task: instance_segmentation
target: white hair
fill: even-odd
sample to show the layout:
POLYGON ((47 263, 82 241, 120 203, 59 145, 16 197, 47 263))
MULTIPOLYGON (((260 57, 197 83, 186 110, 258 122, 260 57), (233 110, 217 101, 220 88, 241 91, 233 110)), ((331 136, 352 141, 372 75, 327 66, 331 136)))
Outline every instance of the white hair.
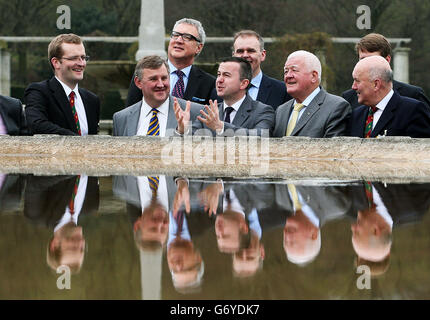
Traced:
POLYGON ((315 240, 311 239, 308 240, 305 246, 305 249, 303 253, 294 253, 287 249, 286 247, 286 254, 288 261, 300 266, 305 266, 314 260, 318 255, 320 251, 321 247, 321 232, 322 231, 318 230, 318 234, 316 239, 315 240))
POLYGON ((321 63, 317 56, 313 54, 310 52, 303 50, 299 50, 292 53, 288 56, 287 61, 291 58, 296 57, 303 58, 305 66, 307 67, 309 72, 311 72, 316 71, 318 74, 319 82, 321 82, 322 70, 321 63))

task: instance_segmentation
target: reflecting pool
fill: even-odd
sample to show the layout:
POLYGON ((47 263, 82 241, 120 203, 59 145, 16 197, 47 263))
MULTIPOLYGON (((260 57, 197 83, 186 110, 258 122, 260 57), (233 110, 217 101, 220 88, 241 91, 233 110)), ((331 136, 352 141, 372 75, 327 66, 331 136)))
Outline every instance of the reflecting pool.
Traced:
POLYGON ((430 207, 430 183, 399 184, 366 181, 292 180, 253 180, 226 178, 195 178, 163 176, 112 176, 90 177, 83 175, 41 176, 30 174, 1 174, 0 179, 0 260, 1 282, 0 299, 202 299, 261 299, 268 300, 293 299, 430 299, 430 220, 428 212, 430 207))

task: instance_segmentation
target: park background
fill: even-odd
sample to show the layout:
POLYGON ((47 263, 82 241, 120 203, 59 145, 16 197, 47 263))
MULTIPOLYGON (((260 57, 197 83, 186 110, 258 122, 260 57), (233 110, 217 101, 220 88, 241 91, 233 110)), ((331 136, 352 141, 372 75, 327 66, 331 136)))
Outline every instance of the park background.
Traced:
MULTIPOLYGON (((165 25, 166 37, 170 33, 175 22, 184 17, 194 18, 202 22, 208 37, 232 37, 235 32, 245 28, 257 31, 265 38, 277 37, 279 41, 266 44, 267 56, 262 65, 263 72, 282 81, 283 66, 289 53, 298 49, 306 49, 324 57, 323 84, 328 91, 339 95, 352 86, 351 72, 357 60, 353 44, 332 43, 331 37, 352 37, 359 38, 371 32, 378 32, 389 38, 411 38, 411 42, 405 45, 411 49, 409 56, 409 79, 411 84, 421 86, 428 95, 430 91, 430 76, 428 72, 430 41, 430 0, 378 0, 367 3, 351 0, 328 0, 322 1, 300 0, 267 0, 263 1, 235 0, 164 0, 165 25), (358 29, 357 22, 361 15, 356 10, 361 5, 367 5, 371 11, 371 29, 358 29)), ((81 36, 138 36, 141 0, 11 0, 0 0, 0 36, 54 36, 61 33, 75 33, 81 36), (59 5, 68 5, 71 10, 71 29, 58 30, 57 21, 60 15, 57 11, 59 5)), ((85 78, 81 85, 97 94, 102 102, 101 119, 111 119, 113 113, 123 108, 127 91, 136 61, 135 56, 138 46, 138 41, 132 44, 124 43, 89 42, 85 44, 87 53, 91 58, 85 73, 85 78)), ((11 95, 22 100, 25 88, 30 83, 52 77, 52 71, 47 60, 47 42, 35 43, 26 42, 16 43, 0 41, 0 48, 11 52, 11 95)), ((217 62, 222 57, 231 55, 231 43, 207 43, 195 63, 210 73, 216 74, 217 62)))

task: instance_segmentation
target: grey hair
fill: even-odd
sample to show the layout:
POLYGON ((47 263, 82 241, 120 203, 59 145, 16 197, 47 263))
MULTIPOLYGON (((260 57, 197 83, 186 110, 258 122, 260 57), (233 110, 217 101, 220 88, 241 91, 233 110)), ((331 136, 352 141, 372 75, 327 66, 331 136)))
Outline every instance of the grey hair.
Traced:
POLYGON ((201 43, 204 44, 206 39, 206 35, 203 27, 200 21, 190 18, 183 18, 175 22, 173 29, 174 29, 179 25, 184 23, 187 24, 192 25, 195 27, 196 27, 201 43))
POLYGON ((304 59, 305 66, 307 67, 309 72, 316 71, 318 74, 319 82, 321 82, 322 72, 321 62, 320 61, 317 56, 310 52, 303 50, 299 50, 292 53, 288 56, 287 60, 293 57, 300 57, 304 59))
POLYGON ((369 80, 372 81, 373 81, 379 78, 380 79, 386 83, 391 83, 393 80, 393 73, 391 69, 374 67, 375 68, 369 68, 369 80))

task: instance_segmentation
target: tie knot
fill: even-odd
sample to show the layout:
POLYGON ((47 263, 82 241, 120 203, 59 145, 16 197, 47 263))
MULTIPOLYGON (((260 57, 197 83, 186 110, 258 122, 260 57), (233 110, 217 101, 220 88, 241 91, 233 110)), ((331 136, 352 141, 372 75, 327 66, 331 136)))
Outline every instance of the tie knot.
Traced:
POLYGON ((306 106, 302 105, 304 104, 297 103, 294 105, 294 111, 299 111, 306 106))
POLYGON ((71 91, 70 95, 69 93, 69 98, 72 98, 70 99, 74 98, 75 94, 74 91, 71 91))
POLYGON ((225 110, 226 114, 229 115, 234 111, 234 108, 232 107, 227 107, 225 110))
POLYGON ((152 108, 152 110, 151 110, 153 113, 158 114, 159 110, 156 108, 152 108))
POLYGON ((181 70, 176 70, 175 72, 179 78, 183 78, 184 74, 181 70))
POLYGON ((369 113, 372 114, 373 114, 379 109, 375 106, 373 106, 369 108, 369 113))

